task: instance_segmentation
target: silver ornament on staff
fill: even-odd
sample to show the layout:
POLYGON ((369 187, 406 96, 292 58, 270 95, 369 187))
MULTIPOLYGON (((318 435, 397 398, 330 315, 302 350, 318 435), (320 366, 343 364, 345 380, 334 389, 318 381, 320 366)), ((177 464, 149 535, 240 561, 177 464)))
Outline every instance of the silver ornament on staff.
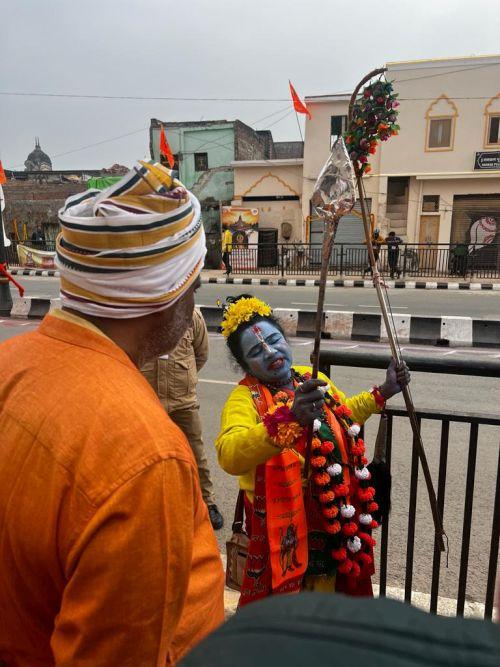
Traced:
MULTIPOLYGON (((318 377, 320 349, 327 276, 337 228, 341 217, 351 211, 356 201, 356 193, 354 180, 355 176, 353 166, 348 154, 343 138, 339 137, 334 143, 331 153, 316 182, 311 200, 316 213, 324 221, 324 232, 322 250, 322 257, 317 310, 316 312, 314 345, 311 359, 313 364, 312 373, 313 380, 318 377)), ((304 470, 304 477, 308 479, 313 433, 313 427, 311 424, 308 428, 304 470)))

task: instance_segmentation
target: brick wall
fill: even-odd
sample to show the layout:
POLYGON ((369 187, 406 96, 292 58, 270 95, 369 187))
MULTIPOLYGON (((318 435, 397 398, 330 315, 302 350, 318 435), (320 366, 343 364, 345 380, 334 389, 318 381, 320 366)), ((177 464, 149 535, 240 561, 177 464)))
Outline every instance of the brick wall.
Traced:
POLYGON ((16 219, 19 227, 26 223, 30 235, 37 225, 49 222, 55 223, 57 219, 57 212, 62 206, 66 198, 70 196, 86 190, 86 183, 73 183, 63 182, 59 183, 41 182, 34 180, 21 181, 9 180, 3 187, 6 205, 4 213, 4 222, 7 234, 13 231, 13 220, 16 219), (48 210, 51 211, 49 220, 48 210))

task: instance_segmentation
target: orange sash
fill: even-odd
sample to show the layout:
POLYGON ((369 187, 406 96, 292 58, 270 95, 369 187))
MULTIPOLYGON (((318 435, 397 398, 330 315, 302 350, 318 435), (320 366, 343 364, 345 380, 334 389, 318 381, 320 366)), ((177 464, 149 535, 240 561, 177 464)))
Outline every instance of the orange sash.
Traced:
MULTIPOLYGON (((273 594, 297 591, 301 589, 302 580, 308 566, 308 554, 307 525, 302 486, 301 467, 299 455, 288 448, 278 453, 264 464, 265 496, 265 510, 271 572, 271 585, 273 594)), ((273 404, 273 400, 269 390, 252 377, 247 376, 239 383, 249 387, 261 419, 273 404)))

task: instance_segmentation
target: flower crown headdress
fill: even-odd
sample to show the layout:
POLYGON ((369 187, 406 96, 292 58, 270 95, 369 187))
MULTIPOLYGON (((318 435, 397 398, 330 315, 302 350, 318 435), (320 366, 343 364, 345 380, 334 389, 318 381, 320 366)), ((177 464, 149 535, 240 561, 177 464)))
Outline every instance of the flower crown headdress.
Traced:
POLYGON ((255 297, 244 297, 236 301, 229 303, 225 308, 221 328, 221 332, 226 339, 244 322, 248 322, 254 315, 269 316, 273 313, 270 306, 261 300, 255 297))

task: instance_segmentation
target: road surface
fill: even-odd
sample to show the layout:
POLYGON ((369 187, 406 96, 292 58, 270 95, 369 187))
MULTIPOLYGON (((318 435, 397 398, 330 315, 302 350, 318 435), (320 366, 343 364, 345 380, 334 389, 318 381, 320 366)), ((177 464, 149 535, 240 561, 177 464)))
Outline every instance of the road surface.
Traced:
MULTIPOLYGON (((500 319, 500 291, 472 291, 393 289, 388 291, 394 312, 416 315, 437 315, 466 316, 488 319, 500 319)), ((306 287, 222 285, 206 285, 201 286, 197 293, 196 302, 201 305, 215 305, 218 298, 224 300, 227 296, 249 292, 260 298, 267 300, 275 307, 315 311, 318 289, 314 287, 306 287)), ((378 303, 374 288, 334 288, 327 288, 325 307, 330 310, 342 310, 358 312, 378 312, 378 303)), ((26 296, 44 296, 57 297, 59 292, 59 278, 25 277, 20 276, 19 280, 26 290, 26 296)))

